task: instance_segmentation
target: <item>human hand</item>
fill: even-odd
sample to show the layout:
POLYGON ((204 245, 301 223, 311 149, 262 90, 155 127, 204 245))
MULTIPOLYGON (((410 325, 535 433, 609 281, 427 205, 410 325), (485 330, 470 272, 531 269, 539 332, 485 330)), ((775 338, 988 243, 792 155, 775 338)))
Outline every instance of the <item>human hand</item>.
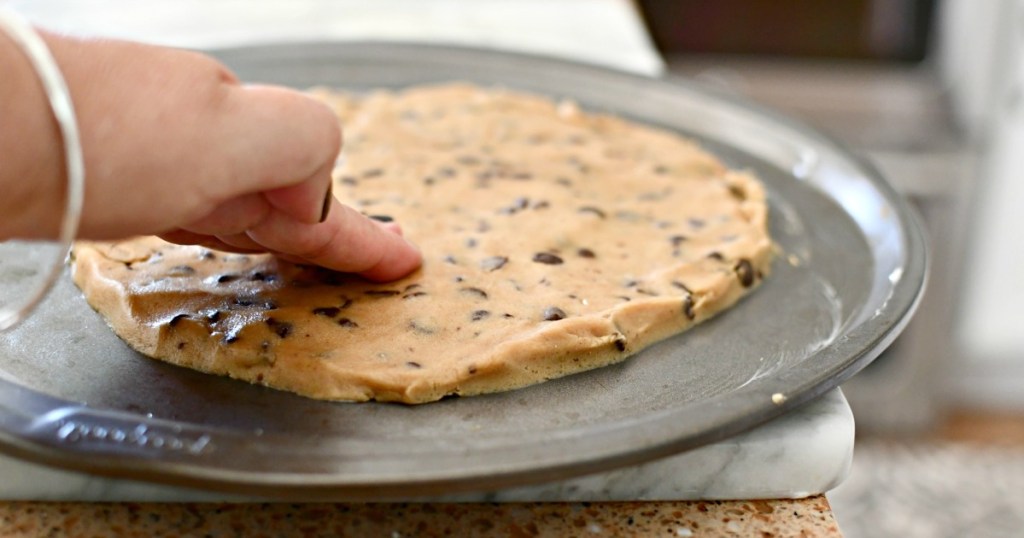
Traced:
MULTIPOLYGON (((71 91, 81 132, 87 177, 80 236, 100 240, 142 234, 157 234, 169 241, 239 252, 270 252, 292 261, 315 264, 377 280, 392 280, 413 271, 421 262, 419 251, 404 239, 398 226, 378 223, 337 202, 330 193, 331 173, 342 139, 337 119, 327 107, 297 92, 270 86, 243 86, 219 62, 197 53, 118 41, 88 41, 44 35, 71 91)), ((32 197, 51 200, 59 189, 62 172, 58 134, 39 95, 39 105, 18 108, 39 113, 27 119, 30 127, 14 145, 23 154, 49 157, 29 171, 41 178, 32 197)), ((50 235, 61 212, 33 203, 25 207, 37 234, 50 235)), ((34 235, 29 231, 14 229, 13 235, 34 235)))

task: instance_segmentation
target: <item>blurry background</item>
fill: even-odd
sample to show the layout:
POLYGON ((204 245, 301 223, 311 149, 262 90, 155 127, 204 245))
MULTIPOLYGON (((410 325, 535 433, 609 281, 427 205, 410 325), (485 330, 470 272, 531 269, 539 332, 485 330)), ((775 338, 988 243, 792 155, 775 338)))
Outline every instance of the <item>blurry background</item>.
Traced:
POLYGON ((718 0, 640 0, 639 5, 671 73, 692 76, 706 84, 777 108, 822 128, 877 165, 920 212, 930 236, 932 261, 930 285, 917 315, 904 334, 879 359, 843 387, 855 414, 859 434, 851 477, 829 496, 842 531, 848 536, 1024 536, 1024 290, 1024 235, 1020 223, 1024 192, 1024 0, 718 0))
POLYGON ((828 2, 809 0, 641 0, 641 5, 654 39, 667 58, 670 70, 783 110, 829 132, 875 163, 916 206, 930 233, 933 262, 928 293, 912 326, 884 356, 845 387, 862 430, 878 432, 924 431, 935 426, 948 409, 966 407, 1024 411, 1024 319, 1016 307, 1024 298, 1024 285, 1016 274, 1024 259, 1024 245, 1014 221, 1016 203, 1024 202, 1024 143, 1019 93, 1024 69, 1018 54, 1024 34, 1024 2, 1013 0, 839 0, 828 2))

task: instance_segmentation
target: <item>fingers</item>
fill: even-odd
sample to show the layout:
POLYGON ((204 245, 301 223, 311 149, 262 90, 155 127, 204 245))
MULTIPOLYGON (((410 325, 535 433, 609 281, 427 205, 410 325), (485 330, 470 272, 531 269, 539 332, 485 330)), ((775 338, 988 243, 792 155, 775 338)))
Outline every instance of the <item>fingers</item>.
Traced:
POLYGON ((374 281, 389 281, 402 277, 416 269, 422 262, 421 254, 416 247, 404 239, 400 226, 393 222, 384 223, 373 220, 342 204, 332 198, 328 217, 324 222, 312 225, 301 222, 271 208, 258 221, 251 215, 232 213, 249 209, 263 211, 259 203, 243 198, 222 204, 225 213, 235 216, 241 222, 256 222, 239 233, 228 216, 211 215, 194 224, 160 235, 164 240, 178 244, 202 245, 209 248, 239 253, 269 252, 290 262, 315 264, 339 271, 356 273, 374 281))
POLYGON ((229 190, 220 194, 226 199, 245 193, 262 192, 269 203, 284 214, 300 222, 313 224, 323 220, 331 185, 330 173, 341 146, 341 130, 336 116, 327 106, 307 96, 287 89, 268 86, 239 86, 231 89, 224 103, 225 120, 223 138, 232 146, 231 153, 236 156, 239 168, 234 180, 224 187, 229 190))
POLYGON ((201 234, 197 234, 183 230, 173 230, 159 235, 160 238, 170 243, 182 245, 194 245, 203 246, 211 249, 234 253, 249 254, 265 252, 263 248, 252 249, 240 248, 222 241, 216 237, 201 234))
POLYGON ((242 234, 248 229, 256 225, 267 217, 274 209, 268 201, 259 193, 240 196, 222 203, 213 209, 210 213, 196 221, 186 224, 183 229, 196 234, 215 236, 242 234))
POLYGON ((247 231, 248 236, 268 249, 290 256, 297 256, 305 261, 339 271, 357 273, 366 278, 377 281, 390 281, 406 275, 421 265, 422 258, 418 249, 402 237, 397 231, 386 228, 339 202, 332 200, 332 206, 326 222, 311 226, 298 222, 279 212, 274 212, 258 226, 247 231))

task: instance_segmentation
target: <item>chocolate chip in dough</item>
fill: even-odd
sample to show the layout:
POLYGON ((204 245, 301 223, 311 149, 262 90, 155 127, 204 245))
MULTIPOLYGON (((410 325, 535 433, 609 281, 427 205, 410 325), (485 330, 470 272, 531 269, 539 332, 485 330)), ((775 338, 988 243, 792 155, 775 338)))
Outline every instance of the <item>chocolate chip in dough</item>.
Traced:
POLYGON ((333 318, 339 314, 341 309, 338 307, 317 307, 312 310, 313 314, 326 317, 333 318))
POLYGON ((467 294, 476 296, 485 299, 489 298, 487 292, 479 288, 475 287, 464 287, 460 289, 460 292, 467 294))
POLYGON ((175 327, 181 320, 189 317, 188 314, 181 313, 183 314, 178 314, 171 318, 167 323, 168 327, 175 327))
POLYGON ((293 332, 293 325, 290 323, 280 321, 272 317, 270 317, 265 320, 266 325, 278 336, 283 339, 288 337, 293 332))
POLYGON ((694 301, 692 295, 688 295, 683 299, 682 309, 685 316, 690 320, 695 320, 695 314, 693 310, 694 305, 694 301))
POLYGON ((539 252, 534 255, 532 259, 534 262, 551 265, 557 265, 563 263, 563 259, 560 257, 554 254, 546 252, 539 252))
POLYGON ((508 257, 502 256, 491 256, 480 261, 480 268, 485 271, 492 272, 502 268, 508 261, 508 257))
POLYGON ((750 261, 746 259, 742 259, 735 265, 734 269, 741 284, 745 288, 752 286, 755 280, 755 275, 753 267, 750 261))
POLYGON ((566 313, 562 309, 552 306, 548 306, 542 313, 542 319, 546 321, 555 321, 563 319, 566 317, 566 313))
POLYGON ((366 290, 363 294, 373 297, 389 297, 401 294, 401 292, 397 290, 384 289, 380 290, 366 290))
POLYGON ((490 312, 486 310, 477 310, 472 312, 470 317, 471 321, 479 321, 484 319, 490 316, 490 312))
POLYGON ((180 276, 186 276, 194 274, 196 272, 195 268, 188 265, 178 265, 173 267, 172 267, 167 270, 167 275, 175 277, 180 276))

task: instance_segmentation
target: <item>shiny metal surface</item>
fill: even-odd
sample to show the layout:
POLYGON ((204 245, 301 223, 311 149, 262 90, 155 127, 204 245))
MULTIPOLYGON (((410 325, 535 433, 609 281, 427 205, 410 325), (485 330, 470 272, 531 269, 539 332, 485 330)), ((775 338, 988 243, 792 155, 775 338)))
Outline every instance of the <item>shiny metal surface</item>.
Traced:
MULTIPOLYGON (((831 389, 869 363, 901 331, 919 300, 926 277, 926 254, 919 225, 907 206, 877 172, 819 134, 768 111, 701 91, 683 80, 656 80, 539 58, 455 48, 390 44, 301 44, 221 51, 218 55, 244 79, 305 87, 319 84, 356 89, 464 79, 575 99, 591 110, 607 111, 690 134, 733 166, 753 168, 769 187, 772 231, 782 251, 771 275, 760 290, 716 319, 640 353, 625 363, 511 392, 415 406, 318 402, 141 358, 117 339, 65 278, 32 319, 0 339, 0 449, 37 461, 103 474, 292 499, 371 499, 490 489, 572 476, 645 461, 718 440, 769 420, 831 389)), ((18 285, 17 278, 0 278, 0 294, 18 285)))

